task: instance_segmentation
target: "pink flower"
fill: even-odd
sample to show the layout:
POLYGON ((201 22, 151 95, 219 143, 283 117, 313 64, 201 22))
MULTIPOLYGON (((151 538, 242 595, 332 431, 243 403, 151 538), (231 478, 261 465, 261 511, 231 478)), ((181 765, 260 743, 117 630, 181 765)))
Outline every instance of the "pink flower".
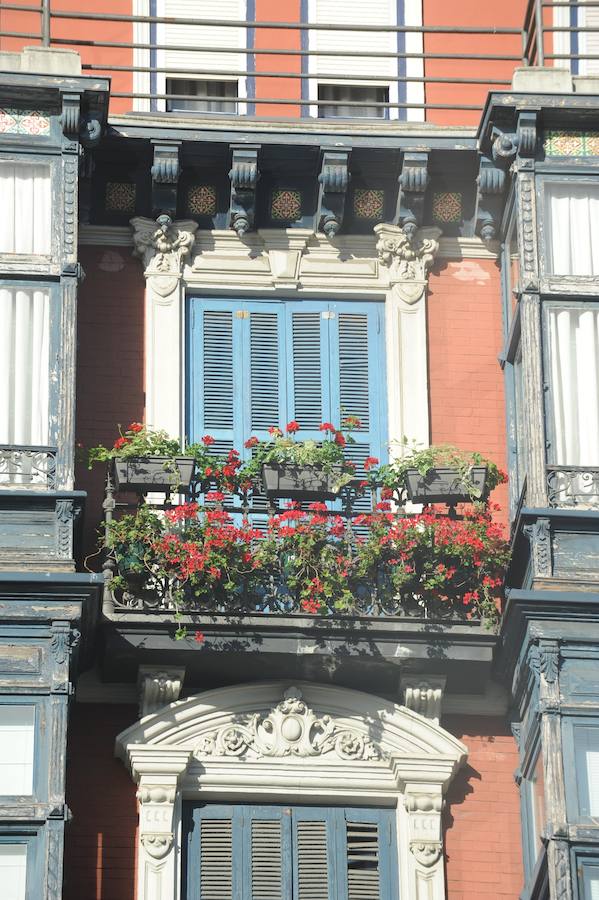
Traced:
POLYGON ((205 635, 200 631, 195 631, 194 636, 194 640, 196 643, 203 644, 205 641, 205 635))

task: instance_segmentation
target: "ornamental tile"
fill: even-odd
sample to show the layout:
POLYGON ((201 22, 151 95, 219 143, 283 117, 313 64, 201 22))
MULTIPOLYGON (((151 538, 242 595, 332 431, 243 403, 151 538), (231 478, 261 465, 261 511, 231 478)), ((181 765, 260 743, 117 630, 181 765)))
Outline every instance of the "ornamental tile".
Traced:
POLYGON ((301 208, 302 196, 300 190, 294 190, 282 189, 273 191, 271 202, 271 218, 275 220, 295 221, 301 217, 301 208))
POLYGON ((212 185, 194 185, 188 189, 186 201, 187 213, 191 215, 202 216, 215 216, 217 207, 217 197, 216 188, 212 185))
POLYGON ((357 189, 354 194, 354 214, 356 218, 380 221, 383 217, 384 205, 384 190, 361 189, 357 189))
POLYGON ((0 108, 0 133, 10 133, 36 135, 48 135, 50 132, 50 121, 49 117, 39 110, 31 109, 18 109, 6 107, 7 108, 0 108))
POLYGON ((599 132, 546 131, 544 137, 544 148, 547 156, 599 156, 599 132))
POLYGON ((459 223, 462 218, 462 192, 437 192, 433 194, 432 213, 433 221, 444 223, 459 223))
POLYGON ((136 191, 136 184, 128 182, 107 182, 105 196, 105 209, 108 212, 125 213, 135 213, 136 191))

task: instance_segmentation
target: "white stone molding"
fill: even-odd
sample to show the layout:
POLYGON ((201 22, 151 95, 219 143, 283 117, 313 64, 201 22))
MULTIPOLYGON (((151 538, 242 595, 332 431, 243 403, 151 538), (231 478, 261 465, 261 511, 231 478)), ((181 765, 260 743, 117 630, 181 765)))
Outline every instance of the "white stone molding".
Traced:
POLYGON ((380 223, 373 228, 377 238, 376 250, 379 258, 389 269, 389 284, 402 300, 409 304, 414 304, 424 297, 427 285, 428 273, 439 248, 438 239, 442 233, 439 227, 418 228, 414 236, 408 235, 401 226, 380 223))
POLYGON ((441 707, 446 681, 446 676, 430 676, 403 676, 401 684, 404 700, 404 705, 408 708, 438 724, 441 716, 441 707))
POLYGON ((140 666, 138 672, 139 704, 139 714, 141 718, 154 713, 166 705, 179 699, 185 674, 185 667, 168 667, 140 666))
POLYGON ((182 437, 181 376, 184 287, 182 283, 182 264, 193 248, 197 223, 190 220, 172 222, 169 216, 162 215, 156 221, 141 217, 132 218, 134 254, 141 259, 145 269, 146 283, 145 316, 145 366, 146 422, 151 427, 163 428, 173 436, 182 437))
POLYGON ((428 719, 379 697, 347 689, 318 684, 269 682, 217 689, 170 704, 118 735, 115 750, 139 784, 140 814, 139 846, 140 870, 137 900, 179 900, 177 872, 180 864, 180 798, 223 802, 348 804, 395 805, 397 813, 400 895, 418 900, 441 900, 445 897, 441 823, 443 796, 452 777, 466 759, 466 749, 457 739, 428 719))

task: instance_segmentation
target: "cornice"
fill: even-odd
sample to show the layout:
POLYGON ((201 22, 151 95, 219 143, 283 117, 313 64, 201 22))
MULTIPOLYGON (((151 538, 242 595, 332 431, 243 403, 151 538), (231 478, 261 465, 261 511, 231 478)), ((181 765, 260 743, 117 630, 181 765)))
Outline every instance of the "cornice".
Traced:
MULTIPOLYGON (((440 237, 437 258, 457 260, 470 258, 489 259, 496 259, 499 251, 499 242, 492 242, 489 247, 478 237, 440 237)), ((129 226, 81 225, 79 229, 79 244, 83 246, 133 246, 132 232, 129 226)), ((372 235, 343 235, 335 240, 339 248, 359 255, 376 257, 376 238, 372 235)), ((238 240, 237 236, 229 230, 215 230, 208 232, 199 232, 197 236, 197 245, 201 248, 204 236, 209 237, 212 243, 221 240, 224 246, 231 246, 231 241, 238 240)), ((282 238, 294 235, 297 229, 290 229, 280 231, 282 238)))

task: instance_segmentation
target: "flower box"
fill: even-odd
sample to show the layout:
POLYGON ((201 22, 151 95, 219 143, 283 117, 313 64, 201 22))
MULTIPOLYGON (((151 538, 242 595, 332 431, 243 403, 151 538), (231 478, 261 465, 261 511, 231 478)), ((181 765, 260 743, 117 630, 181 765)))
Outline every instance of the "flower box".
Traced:
POLYGON ((295 500, 331 499, 335 499, 339 495, 341 474, 341 466, 334 466, 328 473, 318 466, 291 466, 279 464, 265 464, 262 468, 262 478, 264 490, 267 496, 274 498, 280 497, 295 500))
POLYGON ((167 457, 148 457, 116 458, 113 461, 113 471, 116 490, 170 492, 188 489, 194 474, 195 462, 194 457, 178 457, 174 459, 167 457))
POLYGON ((432 468, 424 475, 416 469, 408 469, 405 476, 405 485, 410 501, 418 503, 445 503, 451 505, 464 502, 472 502, 484 497, 487 477, 487 466, 469 468, 467 478, 456 468, 432 468))

